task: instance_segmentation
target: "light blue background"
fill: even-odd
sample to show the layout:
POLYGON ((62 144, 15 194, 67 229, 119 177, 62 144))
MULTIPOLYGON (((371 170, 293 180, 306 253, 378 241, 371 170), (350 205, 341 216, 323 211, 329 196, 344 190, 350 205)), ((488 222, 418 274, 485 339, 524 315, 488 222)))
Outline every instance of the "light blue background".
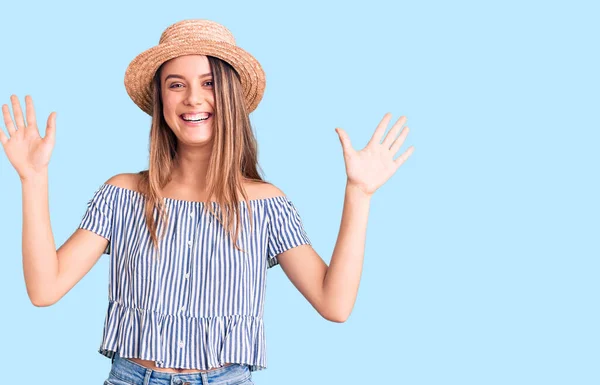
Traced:
MULTIPOLYGON (((319 316, 278 267, 269 271, 266 313, 268 369, 252 375, 256 384, 600 384, 598 201, 599 88, 598 7, 589 2, 365 2, 350 6, 347 2, 306 1, 290 3, 263 1, 100 2, 81 4, 6 1, 2 5, 0 25, 0 104, 9 103, 9 96, 32 94, 43 133, 48 114, 57 110, 57 140, 50 165, 50 207, 53 233, 58 247, 74 232, 95 189, 112 175, 147 168, 149 118, 129 100, 122 82, 126 67, 138 53, 156 44, 165 27, 184 18, 208 18, 224 24, 235 34, 238 44, 260 60, 268 76, 264 99, 251 117, 259 144, 259 159, 266 176, 296 203, 316 251, 329 263, 339 229, 345 186, 345 169, 336 127, 346 129, 356 149, 366 145, 383 114, 406 115, 411 132, 401 151, 414 144, 416 152, 372 198, 363 274, 357 302, 349 320, 343 324, 330 323, 319 316)), ((3 303, 0 320, 2 383, 101 384, 109 373, 110 361, 98 354, 107 302, 107 260, 105 256, 57 305, 38 309, 29 302, 24 285, 21 255, 21 189, 18 177, 2 151, 0 158, 0 238, 2 243, 0 281, 3 303)))

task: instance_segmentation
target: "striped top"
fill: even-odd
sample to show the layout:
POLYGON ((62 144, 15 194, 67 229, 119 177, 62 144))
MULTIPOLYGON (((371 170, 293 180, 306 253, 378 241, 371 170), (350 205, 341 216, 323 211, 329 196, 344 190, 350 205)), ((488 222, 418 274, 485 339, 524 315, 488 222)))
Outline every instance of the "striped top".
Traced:
MULTIPOLYGON (((240 202, 241 214, 241 227, 237 245, 248 253, 237 250, 222 225, 209 212, 203 213, 203 206, 207 203, 164 198, 169 219, 164 237, 159 239, 159 249, 155 254, 144 216, 145 197, 137 191, 104 183, 99 187, 89 201, 79 227, 94 232, 110 241, 104 253, 110 255, 108 297, 108 306, 99 354, 112 358, 116 350, 124 358, 136 358, 155 361, 156 367, 206 370, 222 366, 226 363, 236 363, 248 365, 251 371, 265 369, 267 363, 263 315, 267 269, 278 264, 277 255, 291 248, 304 244, 311 244, 295 207, 285 195, 251 200, 254 227, 251 234, 246 201, 240 202)), ((163 222, 159 222, 156 235, 161 235, 163 222)), ((211 202, 216 212, 221 212, 218 203, 211 202)))

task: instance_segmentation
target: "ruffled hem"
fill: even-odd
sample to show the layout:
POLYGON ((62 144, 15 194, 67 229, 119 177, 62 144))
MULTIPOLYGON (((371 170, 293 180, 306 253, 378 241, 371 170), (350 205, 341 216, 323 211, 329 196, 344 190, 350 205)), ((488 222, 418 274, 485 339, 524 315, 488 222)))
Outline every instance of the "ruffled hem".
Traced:
POLYGON ((98 352, 111 359, 117 350, 123 358, 136 358, 155 361, 156 367, 206 370, 222 366, 226 363, 236 363, 248 365, 251 371, 266 369, 266 356, 264 327, 262 318, 250 315, 233 315, 206 317, 194 317, 164 314, 150 310, 128 307, 110 300, 105 323, 103 339, 98 352))

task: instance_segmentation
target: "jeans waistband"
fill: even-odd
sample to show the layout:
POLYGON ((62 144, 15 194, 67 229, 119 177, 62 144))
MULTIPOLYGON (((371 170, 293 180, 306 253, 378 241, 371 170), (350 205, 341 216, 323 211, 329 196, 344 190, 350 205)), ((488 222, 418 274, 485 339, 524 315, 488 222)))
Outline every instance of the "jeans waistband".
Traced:
POLYGON ((246 365, 234 363, 220 368, 213 369, 207 372, 185 373, 173 373, 154 370, 146 367, 122 357, 115 352, 111 369, 111 374, 129 383, 142 385, 155 384, 182 384, 189 383, 189 385, 209 384, 228 384, 242 382, 251 377, 250 368, 246 365))

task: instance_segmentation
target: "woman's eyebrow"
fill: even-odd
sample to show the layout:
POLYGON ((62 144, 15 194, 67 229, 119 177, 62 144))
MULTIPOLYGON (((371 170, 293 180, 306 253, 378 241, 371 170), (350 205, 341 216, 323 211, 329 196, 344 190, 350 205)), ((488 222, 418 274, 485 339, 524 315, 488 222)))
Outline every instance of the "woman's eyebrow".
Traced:
MULTIPOLYGON (((185 77, 181 75, 177 74, 169 74, 165 79, 165 83, 168 79, 173 78, 185 79, 185 77)), ((212 73, 204 73, 206 74, 199 75, 199 78, 207 77, 208 76, 212 76, 212 73)))

